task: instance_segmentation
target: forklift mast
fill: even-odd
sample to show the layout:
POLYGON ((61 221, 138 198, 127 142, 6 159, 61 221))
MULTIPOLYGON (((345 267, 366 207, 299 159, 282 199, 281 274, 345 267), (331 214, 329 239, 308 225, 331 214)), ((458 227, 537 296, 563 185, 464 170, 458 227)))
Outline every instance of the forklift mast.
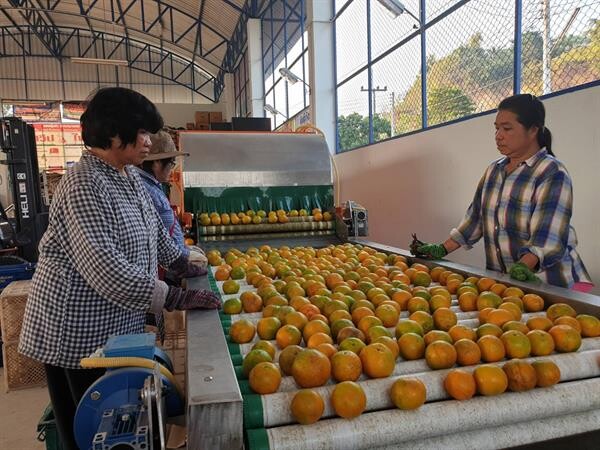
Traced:
POLYGON ((19 118, 15 117, 1 118, 1 127, 0 146, 7 158, 0 163, 7 165, 15 210, 16 243, 20 250, 21 256, 29 262, 36 262, 38 258, 38 244, 48 225, 49 206, 43 200, 42 195, 36 148, 34 128, 19 118))

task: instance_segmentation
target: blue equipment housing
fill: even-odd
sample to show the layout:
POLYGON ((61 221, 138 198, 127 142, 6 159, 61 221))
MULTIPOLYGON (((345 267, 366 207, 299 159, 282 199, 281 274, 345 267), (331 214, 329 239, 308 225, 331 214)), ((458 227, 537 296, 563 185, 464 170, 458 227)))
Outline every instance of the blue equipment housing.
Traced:
MULTIPOLYGON (((76 442, 81 449, 92 450, 105 450, 113 448, 117 445, 125 445, 132 449, 152 449, 152 426, 151 419, 152 415, 141 395, 146 380, 155 376, 155 370, 141 367, 111 368, 89 388, 81 399, 76 412, 74 424, 76 442)), ((155 346, 155 335, 150 333, 145 334, 116 336, 109 338, 103 350, 105 357, 137 357, 157 361, 172 372, 172 364, 165 352, 155 346)), ((171 417, 182 415, 184 411, 184 403, 173 384, 165 376, 159 375, 163 388, 161 394, 166 416, 171 417)))

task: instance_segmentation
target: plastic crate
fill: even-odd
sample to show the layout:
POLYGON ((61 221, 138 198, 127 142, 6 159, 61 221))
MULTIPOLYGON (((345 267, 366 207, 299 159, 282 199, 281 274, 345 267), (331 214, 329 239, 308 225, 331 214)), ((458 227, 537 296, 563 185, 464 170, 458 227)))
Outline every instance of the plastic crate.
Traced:
POLYGON ((46 408, 41 417, 37 427, 38 435, 37 440, 45 442, 46 450, 62 450, 63 448, 58 433, 51 404, 49 404, 46 408))
POLYGON ((43 364, 18 353, 18 342, 9 343, 3 342, 4 378, 5 389, 7 392, 12 390, 43 386, 46 385, 46 376, 43 364))
POLYGON ((35 268, 35 264, 30 263, 20 257, 12 256, 0 256, 0 289, 2 289, 15 280, 26 280, 32 278, 35 268))

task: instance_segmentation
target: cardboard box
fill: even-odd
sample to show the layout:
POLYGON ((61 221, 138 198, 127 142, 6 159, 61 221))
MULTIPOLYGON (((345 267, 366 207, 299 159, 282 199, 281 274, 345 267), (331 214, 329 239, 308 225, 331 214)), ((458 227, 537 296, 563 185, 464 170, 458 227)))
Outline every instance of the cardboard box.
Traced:
POLYGON ((198 130, 209 130, 210 128, 210 126, 207 122, 206 124, 202 123, 196 123, 195 129, 198 130))
POLYGON ((195 128, 195 123, 193 122, 188 122, 190 123, 186 123, 186 129, 189 130, 194 130, 195 128))
POLYGON ((221 122, 223 121, 222 114, 221 112, 210 112, 209 115, 210 121, 211 123, 216 122, 221 122))
POLYGON ((196 125, 201 124, 206 124, 210 123, 210 114, 209 112, 201 111, 196 111, 195 114, 195 121, 196 125))

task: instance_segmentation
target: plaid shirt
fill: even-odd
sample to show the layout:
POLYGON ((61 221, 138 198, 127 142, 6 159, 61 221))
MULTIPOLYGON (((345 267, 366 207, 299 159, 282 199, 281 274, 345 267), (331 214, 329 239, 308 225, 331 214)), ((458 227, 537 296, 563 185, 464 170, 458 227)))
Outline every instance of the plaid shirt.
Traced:
POLYGON ((464 247, 469 248, 483 236, 488 269, 506 273, 508 267, 529 251, 539 258, 539 276, 544 282, 561 287, 570 287, 577 281, 591 281, 589 276, 576 250, 577 240, 574 228, 570 224, 572 212, 572 186, 570 176, 562 163, 553 157, 544 148, 509 173, 505 171, 510 158, 504 157, 490 164, 479 183, 474 198, 461 224, 451 231, 451 237, 464 247))
POLYGON ((185 245, 183 232, 179 223, 176 219, 175 215, 167 197, 163 191, 161 183, 154 177, 145 171, 140 169, 136 168, 151 199, 167 231, 173 230, 171 235, 173 240, 178 246, 185 257, 189 259, 189 250, 185 245))
POLYGON ((168 267, 181 253, 168 235, 136 171, 126 166, 127 177, 92 154, 84 154, 79 163, 65 174, 55 194, 50 210, 49 226, 40 243, 40 256, 26 307, 19 348, 21 353, 41 362, 67 368, 79 368, 79 360, 104 345, 109 336, 143 332, 146 313, 151 303, 155 287, 158 263, 168 267))

